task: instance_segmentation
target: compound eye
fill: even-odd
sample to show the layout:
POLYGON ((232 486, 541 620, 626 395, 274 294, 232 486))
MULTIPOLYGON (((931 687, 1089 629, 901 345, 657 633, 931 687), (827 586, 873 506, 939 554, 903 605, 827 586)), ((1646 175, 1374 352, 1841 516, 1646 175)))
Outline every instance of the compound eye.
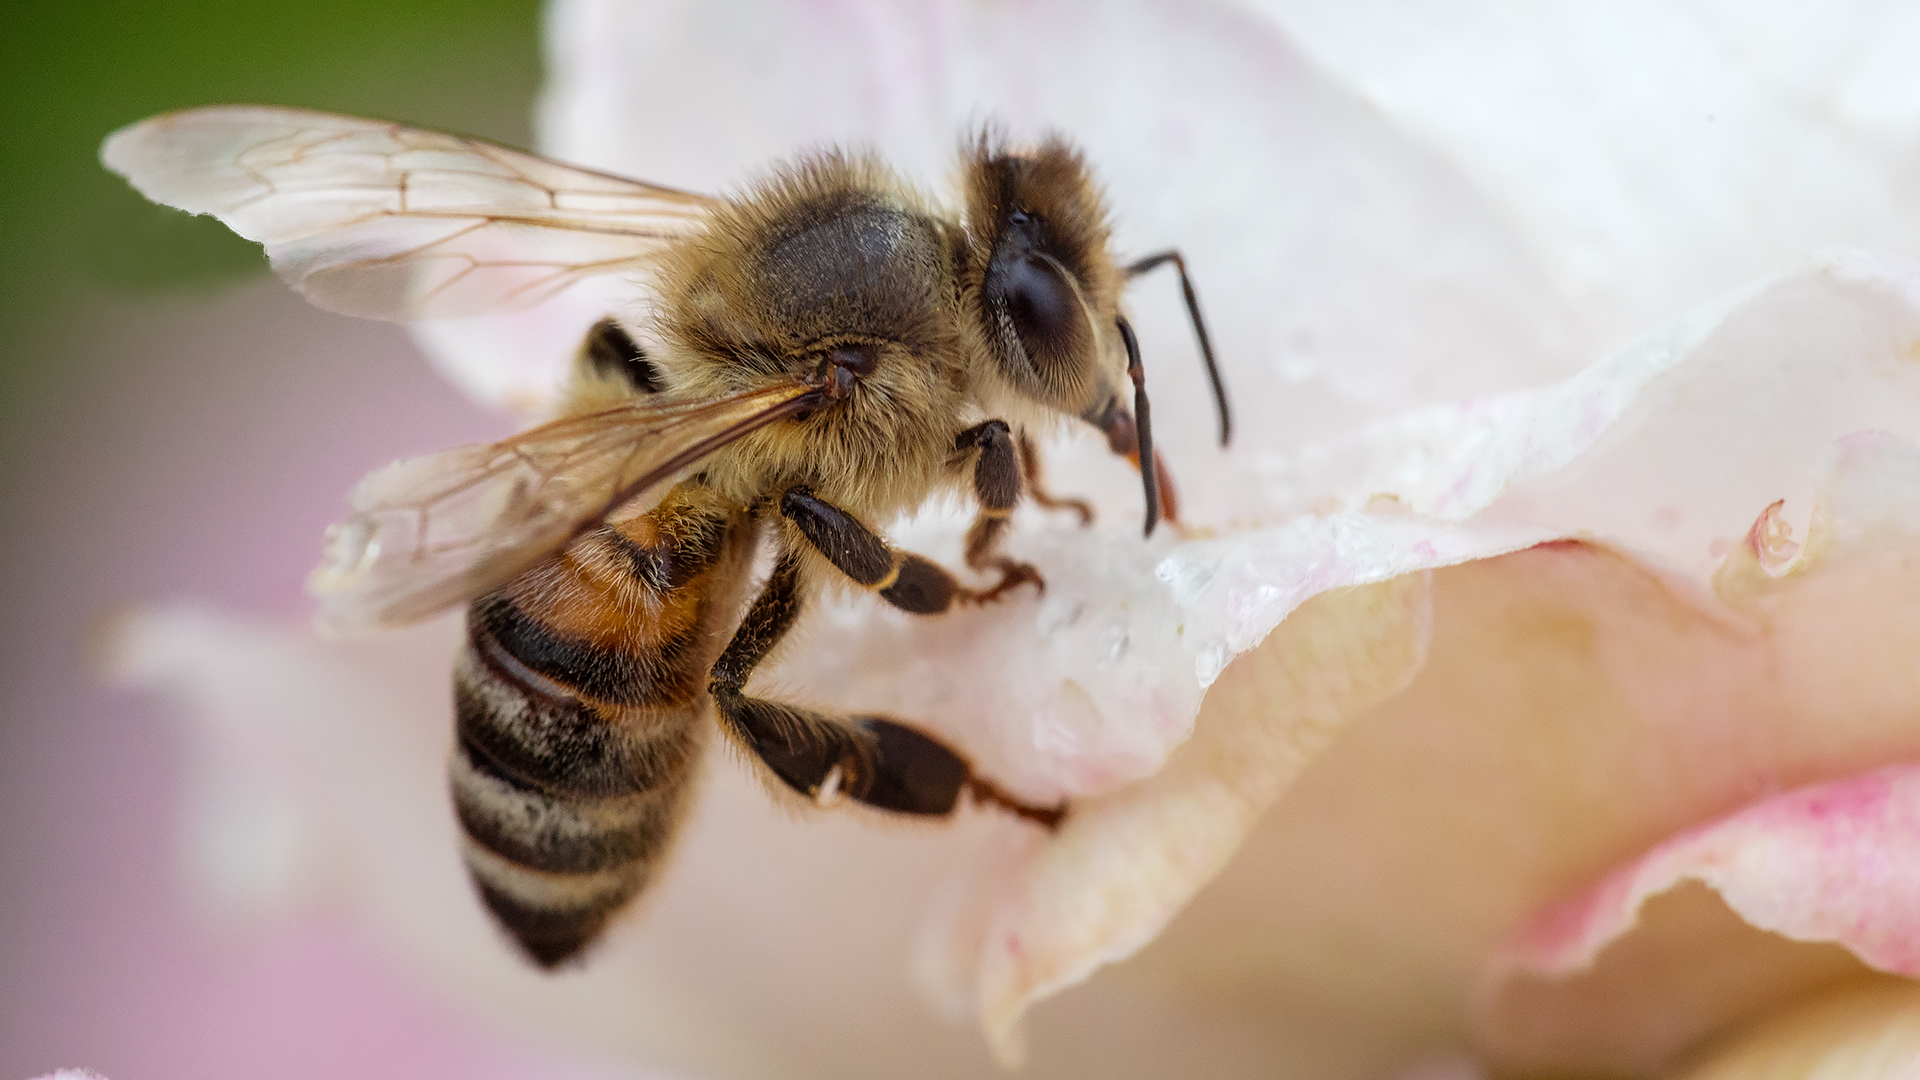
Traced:
POLYGON ((1015 260, 1005 267, 1002 284, 1007 313, 1028 357, 1043 378, 1067 375, 1092 346, 1092 335, 1085 311, 1063 269, 1056 261, 1030 253, 1015 260))

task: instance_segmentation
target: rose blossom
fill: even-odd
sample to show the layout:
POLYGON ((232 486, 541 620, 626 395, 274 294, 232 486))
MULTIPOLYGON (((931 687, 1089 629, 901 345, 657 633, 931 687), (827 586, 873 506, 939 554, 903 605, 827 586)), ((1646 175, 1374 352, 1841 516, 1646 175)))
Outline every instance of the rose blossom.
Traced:
MULTIPOLYGON (((671 871, 582 971, 547 980, 518 966, 465 890, 440 779, 453 622, 344 645, 177 609, 131 620, 120 640, 123 670, 186 697, 239 811, 209 819, 215 879, 277 896, 311 886, 321 866, 437 980, 618 1053, 722 1076, 989 1074, 979 1039, 928 1018, 927 1000, 977 1025, 1002 1062, 1029 1055, 1043 1074, 1160 1075, 1204 1058, 1214 1072, 1358 1077, 1398 1067, 1742 1075, 1787 1060, 1894 1069, 1920 1040, 1920 668, 1920 248, 1920 84, 1908 62, 1920 23, 1893 4, 1829 20, 1742 8, 1449 5, 1429 12, 1366 4, 629 5, 573 0, 553 8, 542 148, 559 157, 682 186, 723 190, 753 164, 817 141, 871 140, 910 173, 935 183, 965 122, 992 113, 1018 131, 1069 130, 1107 182, 1124 251, 1180 245, 1194 267, 1241 421, 1234 448, 1212 450, 1205 390, 1169 282, 1144 279, 1130 289, 1188 532, 1139 540, 1135 481, 1093 441, 1067 434, 1049 459, 1053 487, 1095 495, 1104 513, 1092 531, 1024 509, 1010 550, 1048 576, 1046 596, 920 621, 857 599, 821 604, 759 684, 785 697, 924 721, 1029 798, 1073 797, 1076 813, 1052 837, 984 814, 934 829, 843 813, 792 822, 768 806, 746 770, 716 754, 671 871)), ((614 294, 604 282, 524 314, 421 326, 421 342, 454 382, 494 404, 537 413, 580 335, 614 294)), ((954 562, 965 513, 937 506, 890 530, 900 545, 954 562)))

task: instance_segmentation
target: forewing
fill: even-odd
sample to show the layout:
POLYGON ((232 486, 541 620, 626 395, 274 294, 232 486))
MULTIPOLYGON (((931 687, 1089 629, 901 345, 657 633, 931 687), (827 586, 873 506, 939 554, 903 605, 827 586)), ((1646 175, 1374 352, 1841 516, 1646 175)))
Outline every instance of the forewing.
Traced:
POLYGON ((649 506, 659 501, 687 468, 741 436, 817 403, 818 392, 798 383, 694 404, 660 405, 642 401, 597 413, 556 421, 497 443, 465 446, 396 463, 366 476, 348 496, 353 516, 329 529, 326 551, 308 586, 322 601, 317 623, 328 633, 353 634, 414 622, 500 586, 618 507, 649 506))
POLYGON ((381 121, 293 109, 252 106, 215 106, 157 116, 117 131, 104 142, 101 160, 153 201, 218 218, 243 236, 262 243, 276 271, 317 306, 349 314, 391 319, 458 316, 528 306, 592 275, 643 269, 663 247, 702 228, 715 199, 562 164, 492 144, 381 121))

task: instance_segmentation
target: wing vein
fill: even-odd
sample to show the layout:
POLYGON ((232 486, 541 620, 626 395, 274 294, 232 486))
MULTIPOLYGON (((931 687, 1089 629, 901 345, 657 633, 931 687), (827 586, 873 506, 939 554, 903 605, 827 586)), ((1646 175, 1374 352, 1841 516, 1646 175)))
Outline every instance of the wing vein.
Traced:
POLYGON ((103 159, 154 200, 217 217, 263 245, 280 274, 318 305, 352 314, 395 319, 442 317, 512 309, 539 302, 589 277, 626 270, 656 258, 671 244, 701 232, 719 200, 552 161, 489 143, 392 124, 294 109, 224 106, 167 114, 114 133, 103 148, 103 159))

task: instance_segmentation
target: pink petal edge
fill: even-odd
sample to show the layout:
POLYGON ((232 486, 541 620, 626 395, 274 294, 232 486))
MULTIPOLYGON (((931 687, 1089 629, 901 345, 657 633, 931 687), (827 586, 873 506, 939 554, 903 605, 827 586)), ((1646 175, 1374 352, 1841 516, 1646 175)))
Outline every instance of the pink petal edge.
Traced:
POLYGON ((1560 978, 1589 969, 1606 948, 1635 929, 1643 904, 1689 879, 1707 884, 1750 924, 1795 940, 1837 942, 1880 971, 1920 978, 1920 764, 1906 764, 1774 796, 1670 838, 1581 894, 1545 909, 1514 935, 1491 965, 1490 978, 1497 981, 1519 973, 1560 978))

